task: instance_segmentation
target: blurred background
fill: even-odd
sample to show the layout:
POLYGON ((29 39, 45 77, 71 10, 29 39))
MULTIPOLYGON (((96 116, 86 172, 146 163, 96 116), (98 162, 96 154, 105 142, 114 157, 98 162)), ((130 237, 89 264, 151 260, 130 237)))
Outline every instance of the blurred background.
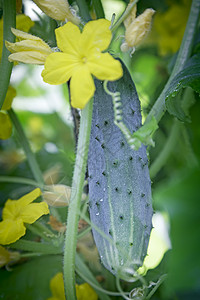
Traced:
MULTIPOLYGON (((150 173, 152 181, 153 204, 155 212, 153 220, 154 227, 152 234, 148 251, 149 255, 145 261, 145 266, 141 272, 147 272, 146 277, 157 283, 162 275, 168 273, 168 278, 151 299, 188 300, 200 300, 200 198, 199 194, 200 172, 199 168, 200 154, 200 136, 199 115, 200 109, 199 94, 194 92, 191 88, 185 88, 179 95, 180 99, 189 97, 192 104, 188 106, 187 117, 180 122, 167 112, 159 123, 159 129, 154 136, 155 146, 148 149, 150 173)), ((13 101, 13 108, 17 114, 34 151, 47 185, 59 183, 70 186, 72 177, 75 158, 75 143, 73 118, 69 102, 68 85, 51 86, 43 82, 41 75, 43 67, 22 64, 14 65, 10 84, 16 89, 16 96, 13 101)), ((140 0, 137 7, 137 15, 141 14, 146 8, 153 8, 156 12, 153 20, 152 29, 145 41, 138 47, 133 55, 121 52, 120 47, 124 38, 124 27, 120 26, 115 34, 110 51, 123 60, 129 69, 137 90, 141 102, 143 122, 161 92, 167 81, 173 67, 184 32, 192 1, 188 0, 140 0)), ((13 176, 33 178, 24 154, 13 128, 11 139, 0 140, 0 176, 13 176)), ((56 41, 54 31, 57 26, 57 22, 44 14, 31 0, 25 0, 23 4, 23 13, 29 16, 34 23, 29 32, 42 38, 52 47, 56 47, 56 41)), ((17 183, 6 183, 0 181, 0 204, 1 210, 7 198, 16 199, 30 190, 30 186, 17 183)), ((125 8, 129 1, 111 0, 102 0, 106 18, 110 20, 115 12, 117 20, 125 8)), ((198 32, 193 49, 194 54, 199 52, 200 36, 198 32)), ((50 263, 50 274, 52 268, 61 264, 60 260, 50 263)), ((93 18, 95 18, 92 1, 88 1, 93 18)), ((14 291, 18 290, 25 286, 14 284, 14 291)), ((94 273, 99 274, 99 268, 92 266, 94 273)), ((5 279, 5 270, 1 270, 0 277, 5 279)), ((18 272, 24 277, 26 272, 22 268, 18 272)), ((4 287, 0 287, 0 293, 6 292, 4 287)), ((63 223, 67 214, 63 213, 63 223)), ((14 299, 6 296, 1 299, 14 299)), ((37 279, 31 277, 32 282, 37 279)), ((73 7, 73 1, 69 1, 73 7)), ((94 259, 98 260, 97 254, 94 259)))

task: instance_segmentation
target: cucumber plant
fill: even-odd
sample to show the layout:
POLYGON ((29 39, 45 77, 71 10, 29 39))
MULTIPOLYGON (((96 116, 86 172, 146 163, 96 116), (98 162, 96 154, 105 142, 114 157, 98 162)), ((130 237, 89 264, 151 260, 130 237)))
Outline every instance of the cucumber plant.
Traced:
POLYGON ((124 76, 117 81, 108 83, 108 89, 118 96, 118 105, 114 112, 111 96, 106 93, 103 86, 103 82, 96 81, 96 92, 94 98, 92 125, 90 141, 88 166, 89 182, 89 206, 91 221, 93 225, 93 234, 99 253, 102 262, 105 267, 114 274, 125 280, 134 280, 138 278, 136 270, 141 266, 146 255, 150 233, 152 228, 152 219, 151 184, 148 167, 148 160, 146 152, 146 148, 143 144, 137 151, 133 150, 127 142, 127 138, 115 123, 115 117, 118 113, 118 119, 123 119, 123 123, 128 130, 133 133, 141 127, 141 111, 139 99, 133 82, 127 68, 123 65, 124 76), (115 91, 120 91, 121 95, 121 103, 119 96, 115 91))

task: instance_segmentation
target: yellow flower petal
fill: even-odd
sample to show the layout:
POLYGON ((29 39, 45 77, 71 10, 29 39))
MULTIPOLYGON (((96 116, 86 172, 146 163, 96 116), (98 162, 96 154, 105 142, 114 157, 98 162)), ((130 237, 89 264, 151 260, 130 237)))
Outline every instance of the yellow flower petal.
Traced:
POLYGON ((67 22, 64 26, 57 28, 55 31, 56 36, 57 44, 60 50, 69 54, 76 55, 79 53, 79 42, 81 35, 79 28, 77 26, 70 22, 67 22))
POLYGON ((74 72, 70 83, 71 99, 71 104, 73 107, 83 109, 84 107, 94 94, 95 90, 95 87, 93 79, 88 69, 88 68, 83 66, 83 67, 74 72))
POLYGON ((38 51, 44 54, 46 53, 48 55, 52 53, 52 51, 50 47, 44 41, 40 40, 37 41, 33 40, 24 40, 19 42, 13 43, 11 43, 7 41, 6 40, 5 44, 8 50, 12 53, 18 52, 21 51, 38 51))
POLYGON ((92 56, 90 56, 87 63, 91 73, 100 80, 109 80, 111 81, 119 79, 123 75, 123 71, 120 62, 112 57, 109 53, 98 53, 100 54, 95 54, 92 56))
POLYGON ((13 243, 19 239, 25 234, 26 230, 26 229, 21 219, 18 219, 14 220, 5 220, 1 222, 0 223, 0 244, 4 245, 13 243))
POLYGON ((80 48, 85 49, 87 51, 86 49, 94 48, 94 47, 102 51, 108 48, 109 45, 111 41, 112 35, 112 34, 109 28, 111 24, 109 20, 103 19, 99 19, 97 20, 91 21, 86 24, 83 30, 83 32, 81 36, 81 43, 80 48))
POLYGON ((20 30, 13 28, 11 28, 12 33, 20 40, 32 40, 37 41, 42 40, 39 37, 35 36, 20 30))
POLYGON ((49 211, 48 206, 46 202, 42 202, 40 203, 32 203, 25 207, 21 209, 20 213, 20 217, 24 223, 32 224, 33 223, 43 215, 48 214, 49 214, 49 211))
POLYGON ((10 62, 16 62, 14 61, 25 63, 41 65, 44 65, 45 62, 47 57, 48 57, 46 54, 38 52, 39 51, 27 51, 23 52, 20 52, 11 54, 8 58, 10 62))
POLYGON ((77 60, 74 60, 74 57, 69 55, 65 53, 53 53, 47 57, 45 64, 45 68, 42 72, 42 76, 44 81, 50 84, 55 84, 55 85, 64 83, 68 81, 72 75, 73 74, 73 70, 78 66, 77 60))
POLYGON ((42 194, 40 189, 38 188, 37 188, 33 190, 27 194, 23 196, 18 200, 17 200, 21 207, 24 207, 31 203, 35 200, 42 194))
POLYGON ((94 290, 88 283, 83 283, 85 284, 77 285, 76 286, 76 292, 77 300, 98 300, 98 296, 94 290))
POLYGON ((60 272, 59 272, 51 279, 50 283, 50 287, 53 297, 47 299, 47 300, 51 300, 55 299, 56 300, 65 300, 64 283, 63 278, 63 274, 60 272))
POLYGON ((20 205, 18 200, 12 200, 8 199, 5 204, 2 212, 2 216, 3 220, 12 220, 16 219, 20 217, 20 213, 21 205, 20 205))
POLYGON ((43 12, 47 15, 56 20, 63 21, 66 19, 76 24, 79 24, 80 22, 79 18, 78 18, 71 13, 69 5, 67 0, 55 0, 57 1, 49 0, 34 0, 34 1, 43 12))
POLYGON ((0 139, 7 139, 11 136, 12 132, 12 124, 8 115, 6 114, 8 113, 0 112, 0 139))
POLYGON ((11 107, 13 99, 16 95, 16 91, 14 87, 10 86, 9 85, 7 92, 6 97, 3 104, 2 109, 3 110, 7 110, 11 109, 11 107))

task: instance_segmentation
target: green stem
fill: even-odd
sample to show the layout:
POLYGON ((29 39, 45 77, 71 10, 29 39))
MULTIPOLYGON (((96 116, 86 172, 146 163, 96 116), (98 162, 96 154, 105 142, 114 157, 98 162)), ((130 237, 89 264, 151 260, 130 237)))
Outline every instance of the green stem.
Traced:
POLYGON ((123 21, 127 18, 131 11, 134 6, 139 0, 137 0, 133 1, 130 5, 129 4, 119 19, 112 25, 110 29, 111 29, 112 33, 113 32, 120 26, 123 21))
POLYGON ((162 150, 159 154, 155 160, 152 164, 150 168, 150 177, 153 178, 156 176, 156 175, 165 164, 167 161, 170 155, 173 151, 176 146, 177 140, 178 137, 180 133, 180 129, 182 128, 183 124, 178 121, 175 118, 174 123, 169 136, 162 150))
POLYGON ((39 253, 35 252, 37 253, 34 252, 32 253, 26 253, 20 254, 20 258, 25 258, 34 257, 38 256, 45 255, 45 253, 39 253))
POLYGON ((33 152, 32 151, 29 143, 26 137, 20 122, 18 119, 18 118, 14 111, 12 109, 8 111, 8 113, 17 132, 19 140, 23 148, 25 153, 31 170, 35 179, 39 184, 43 184, 44 182, 42 174, 40 169, 33 152))
POLYGON ((47 242, 51 242, 51 238, 49 237, 42 231, 35 226, 33 225, 35 224, 28 224, 27 223, 26 228, 32 232, 34 234, 40 237, 47 242))
POLYGON ((76 267, 76 271, 79 275, 80 276, 86 281, 92 285, 93 287, 97 289, 96 291, 99 297, 99 299, 104 300, 110 300, 110 296, 109 298, 101 288, 101 286, 96 279, 93 274, 86 265, 78 254, 76 254, 76 262, 75 260, 76 267), (100 288, 101 290, 98 289, 100 288))
POLYGON ((43 184, 41 184, 31 179, 21 177, 7 176, 0 176, 0 182, 15 183, 30 185, 37 187, 43 188, 43 184))
POLYGON ((63 250, 62 251, 62 247, 56 247, 50 244, 37 242, 25 240, 26 239, 20 239, 14 243, 9 245, 10 248, 12 248, 24 251, 36 252, 48 255, 49 254, 62 254, 63 250))
POLYGON ((105 18, 104 10, 102 5, 101 0, 93 0, 92 2, 96 15, 98 19, 101 18, 105 18))
POLYGON ((5 46, 5 40, 10 41, 8 42, 12 42, 16 41, 14 36, 11 32, 11 27, 16 27, 16 0, 4 0, 3 3, 3 46, 1 62, 0 67, 0 111, 1 109, 6 95, 10 80, 13 64, 8 61, 8 57, 10 53, 5 46))
POLYGON ((77 238, 78 224, 80 209, 82 194, 84 183, 88 152, 90 136, 92 116, 93 100, 91 99, 82 112, 81 119, 79 134, 75 167, 74 172, 72 185, 72 189, 69 207, 68 214, 66 236, 65 242, 64 259, 64 281, 67 298, 71 300, 76 300, 75 285, 75 258, 77 238))
POLYGON ((89 225, 86 229, 79 233, 77 238, 80 239, 81 238, 86 234, 91 231, 92 227, 90 226, 89 225))
POLYGON ((79 8, 81 17, 87 22, 91 20, 91 18, 88 7, 87 2, 84 0, 76 0, 77 4, 79 8))
POLYGON ((184 68, 184 65, 189 57, 190 57, 194 38, 195 36, 196 29, 198 25, 198 22, 200 10, 200 1, 198 0, 193 0, 186 28, 182 42, 176 61, 174 68, 166 85, 162 92, 149 113, 146 119, 145 123, 148 123, 152 118, 154 116, 158 124, 159 120, 160 121, 166 110, 165 102, 166 94, 172 81, 177 74, 184 68))

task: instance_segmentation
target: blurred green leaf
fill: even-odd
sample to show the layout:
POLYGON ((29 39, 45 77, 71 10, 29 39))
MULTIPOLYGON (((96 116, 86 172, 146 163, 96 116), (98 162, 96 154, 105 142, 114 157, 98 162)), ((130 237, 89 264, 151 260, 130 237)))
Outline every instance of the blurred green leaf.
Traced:
POLYGON ((200 208, 199 193, 200 171, 199 169, 191 170, 185 169, 180 173, 176 174, 169 182, 166 182, 160 187, 156 189, 154 194, 155 206, 160 209, 165 209, 169 212, 172 249, 168 264, 169 277, 166 281, 166 290, 168 293, 175 292, 181 292, 196 291, 200 285, 200 245, 199 241, 200 231, 200 208))
POLYGON ((23 264, 13 267, 11 271, 4 270, 0 270, 0 283, 1 281, 0 290, 0 299, 9 300, 46 300, 51 294, 49 286, 50 281, 53 276, 57 273, 62 271, 62 256, 52 255, 50 256, 46 256, 35 258, 23 264))
POLYGON ((186 120, 187 118, 183 109, 181 100, 182 98, 182 89, 187 87, 191 87, 192 89, 198 93, 200 93, 200 54, 197 54, 190 58, 182 71, 177 74, 171 83, 167 92, 166 93, 167 97, 166 98, 166 105, 168 112, 176 117, 182 121, 186 120))

